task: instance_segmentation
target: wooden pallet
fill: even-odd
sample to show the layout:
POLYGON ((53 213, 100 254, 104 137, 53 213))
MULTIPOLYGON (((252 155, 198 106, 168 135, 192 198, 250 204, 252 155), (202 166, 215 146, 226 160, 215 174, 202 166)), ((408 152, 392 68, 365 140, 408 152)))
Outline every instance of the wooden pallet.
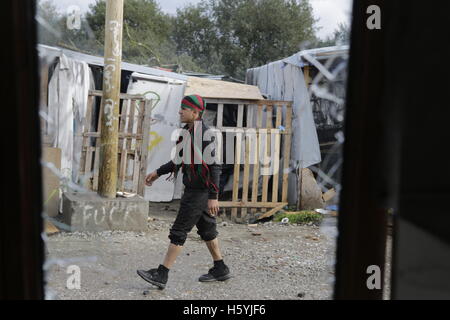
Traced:
POLYGON ((286 101, 277 101, 263 100, 252 104, 238 103, 237 127, 222 127, 224 105, 218 101, 217 122, 216 128, 222 132, 231 132, 236 134, 235 155, 232 196, 232 201, 220 201, 219 205, 231 220, 239 222, 245 222, 252 218, 261 219, 272 215, 287 205, 289 164, 291 146, 292 102, 286 101), (259 196, 258 192, 261 174, 262 176, 262 191, 259 196), (240 173, 243 169, 242 182, 242 190, 240 186, 240 173), (282 177, 282 186, 278 186, 280 173, 282 177), (244 114, 246 118, 246 126, 243 127, 244 114), (270 163, 261 162, 261 156, 270 163), (263 114, 267 116, 263 125, 263 114), (252 176, 252 183, 250 186, 250 176, 252 176), (278 193, 281 187, 281 194, 278 193))
MULTIPOLYGON (((136 95, 120 94, 121 105, 119 119, 118 164, 118 174, 117 190, 122 191, 136 193, 143 196, 143 191, 147 158, 148 134, 144 134, 150 132, 150 119, 149 114, 151 110, 151 101, 144 98, 144 96, 136 95)), ((96 106, 101 106, 100 100, 102 96, 102 92, 97 90, 90 90, 89 92, 86 116, 84 120, 84 129, 82 135, 82 149, 80 163, 80 182, 84 187, 97 192, 98 186, 100 152, 101 118, 104 110, 99 109, 98 116, 94 119, 96 106)))

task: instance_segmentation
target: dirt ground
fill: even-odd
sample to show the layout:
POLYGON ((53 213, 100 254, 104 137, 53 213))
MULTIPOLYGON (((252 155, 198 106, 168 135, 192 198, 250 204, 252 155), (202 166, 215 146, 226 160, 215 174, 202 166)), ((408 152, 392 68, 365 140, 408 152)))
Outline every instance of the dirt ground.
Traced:
POLYGON ((47 282, 46 294, 48 299, 144 299, 161 300, 180 299, 193 300, 237 299, 241 300, 258 299, 332 299, 336 238, 336 218, 330 217, 325 219, 320 226, 285 225, 273 222, 260 223, 255 227, 227 222, 218 222, 219 239, 225 263, 230 267, 233 277, 225 282, 207 283, 198 283, 198 277, 207 272, 212 265, 212 260, 206 247, 197 234, 195 229, 189 234, 184 248, 170 272, 168 284, 164 290, 157 289, 140 278, 136 273, 136 269, 151 269, 161 263, 169 243, 168 231, 176 215, 179 203, 175 202, 150 205, 150 217, 147 232, 134 232, 108 231, 96 233, 61 233, 49 236, 46 242, 47 248, 46 272, 47 282), (68 267, 74 265, 79 267, 81 279, 80 288, 68 289, 67 283, 72 273, 68 267))

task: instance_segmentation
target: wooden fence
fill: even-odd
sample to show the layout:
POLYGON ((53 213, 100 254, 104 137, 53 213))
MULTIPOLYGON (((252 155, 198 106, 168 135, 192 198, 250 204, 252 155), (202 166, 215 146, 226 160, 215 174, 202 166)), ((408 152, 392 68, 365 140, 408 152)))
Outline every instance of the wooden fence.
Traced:
MULTIPOLYGON (((121 106, 119 118, 118 171, 118 180, 117 187, 118 191, 122 191, 136 193, 143 195, 145 172, 147 157, 147 150, 149 135, 144 133, 150 132, 150 119, 149 115, 151 107, 151 101, 139 95, 120 94, 121 106)), ((82 136, 82 148, 79 173, 84 187, 96 191, 98 187, 98 183, 100 156, 100 148, 101 118, 104 111, 100 109, 97 117, 94 111, 97 98, 99 102, 102 96, 102 91, 90 90, 88 98, 88 104, 82 136)))
POLYGON ((224 133, 230 132, 236 134, 232 197, 232 201, 220 201, 219 205, 224 211, 225 215, 238 222, 244 222, 248 219, 250 214, 259 219, 271 216, 282 208, 287 205, 289 164, 291 144, 292 103, 287 101, 276 101, 265 100, 252 104, 238 104, 237 127, 222 127, 223 111, 224 105, 218 101, 216 129, 224 133), (261 156, 269 159, 269 163, 261 163, 261 156), (241 170, 243 166, 242 188, 240 188, 241 170), (282 177, 282 185, 279 186, 280 173, 282 177), (262 190, 260 195, 258 191, 260 185, 262 190), (265 123, 263 123, 263 114, 265 114, 265 123), (244 115, 246 119, 244 128, 244 115), (278 193, 281 186, 281 194, 278 193), (250 186, 250 176, 252 181, 250 186))

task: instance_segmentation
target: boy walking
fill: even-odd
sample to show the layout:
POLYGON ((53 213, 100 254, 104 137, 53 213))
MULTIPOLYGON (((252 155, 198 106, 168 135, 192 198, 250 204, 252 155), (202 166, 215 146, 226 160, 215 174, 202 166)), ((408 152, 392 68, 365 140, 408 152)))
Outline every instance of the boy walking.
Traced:
MULTIPOLYGON (((189 146, 185 145, 183 150, 190 148, 191 163, 184 163, 185 156, 181 164, 175 164, 172 160, 165 164, 155 171, 147 175, 145 185, 149 186, 161 176, 170 173, 176 179, 179 169, 182 168, 183 176, 184 192, 180 202, 180 208, 178 214, 169 234, 170 244, 163 262, 158 268, 147 270, 137 270, 138 275, 148 282, 164 290, 168 279, 168 274, 177 257, 180 253, 186 240, 188 234, 195 225, 201 238, 205 242, 213 259, 214 266, 208 272, 199 278, 200 282, 223 281, 231 277, 229 269, 224 262, 220 250, 217 237, 216 221, 215 217, 219 212, 218 198, 221 167, 218 163, 207 164, 203 158, 203 152, 207 145, 201 136, 201 151, 194 138, 201 126, 202 136, 209 128, 202 122, 202 115, 205 109, 204 99, 197 95, 191 95, 183 98, 179 113, 181 122, 186 124, 183 129, 188 130, 190 137, 189 146)), ((182 136, 178 141, 180 144, 182 136)))

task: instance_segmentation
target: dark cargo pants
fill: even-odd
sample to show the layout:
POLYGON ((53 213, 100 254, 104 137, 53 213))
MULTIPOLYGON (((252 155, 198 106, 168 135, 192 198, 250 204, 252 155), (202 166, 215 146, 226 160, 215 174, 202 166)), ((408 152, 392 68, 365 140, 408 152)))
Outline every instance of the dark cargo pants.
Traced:
POLYGON ((181 199, 179 212, 173 225, 170 230, 169 237, 171 243, 180 246, 184 245, 188 234, 195 225, 198 230, 197 232, 203 241, 210 241, 215 239, 218 234, 216 226, 216 219, 208 214, 208 190, 194 190, 185 188, 184 193, 181 199))

